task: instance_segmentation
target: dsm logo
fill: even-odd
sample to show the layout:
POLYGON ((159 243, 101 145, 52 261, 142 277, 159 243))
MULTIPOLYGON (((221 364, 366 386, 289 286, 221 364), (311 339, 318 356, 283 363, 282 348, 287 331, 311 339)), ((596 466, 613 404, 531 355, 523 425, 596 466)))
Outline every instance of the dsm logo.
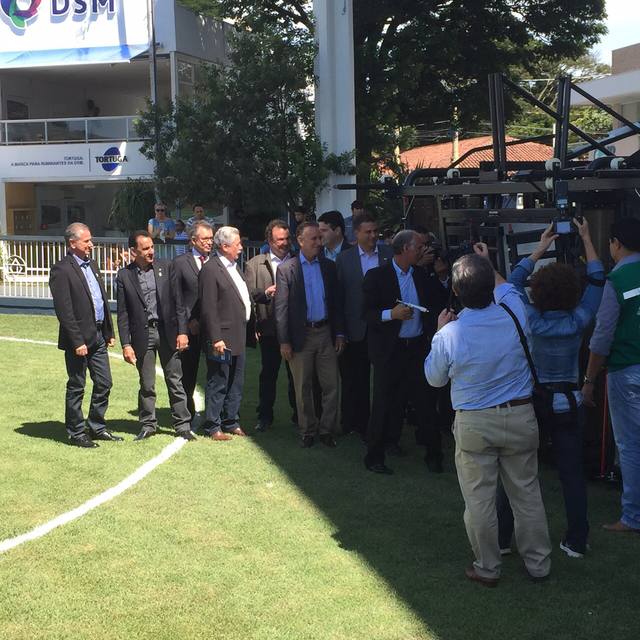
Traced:
POLYGON ((0 0, 0 6, 2 10, 17 28, 23 29, 26 27, 26 23, 32 19, 37 15, 38 9, 41 3, 41 0, 31 0, 30 4, 28 8, 18 8, 18 0, 0 0))
POLYGON ((114 172, 117 168, 128 162, 128 159, 126 155, 122 155, 118 147, 111 147, 106 150, 103 155, 95 156, 95 162, 101 165, 105 172, 110 173, 114 172))

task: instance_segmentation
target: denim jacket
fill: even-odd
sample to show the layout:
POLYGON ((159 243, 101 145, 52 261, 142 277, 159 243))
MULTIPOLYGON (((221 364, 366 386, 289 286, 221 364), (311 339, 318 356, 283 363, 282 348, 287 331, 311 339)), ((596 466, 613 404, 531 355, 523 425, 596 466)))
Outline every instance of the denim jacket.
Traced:
MULTIPOLYGON (((532 355, 540 382, 578 382, 579 368, 578 359, 583 333, 593 320, 600 304, 604 288, 588 283, 578 306, 571 311, 551 311, 541 312, 531 304, 525 291, 525 284, 534 269, 535 263, 528 258, 523 258, 513 270, 509 280, 518 290, 525 303, 532 337, 532 355)), ((587 274, 597 280, 604 280, 604 269, 600 260, 594 260, 587 263, 587 274)), ((568 400, 564 394, 555 394, 553 407, 556 414, 570 411, 568 400)), ((582 405, 582 397, 579 391, 574 392, 578 405, 582 405)))

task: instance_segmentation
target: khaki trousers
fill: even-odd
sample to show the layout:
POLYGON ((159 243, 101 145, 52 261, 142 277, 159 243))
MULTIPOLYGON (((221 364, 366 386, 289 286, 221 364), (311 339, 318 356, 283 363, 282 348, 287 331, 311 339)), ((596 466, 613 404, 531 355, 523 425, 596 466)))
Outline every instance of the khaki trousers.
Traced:
POLYGON ((289 364, 294 383, 299 427, 301 436, 313 436, 317 434, 328 434, 337 429, 339 400, 339 377, 337 356, 328 325, 318 328, 307 328, 303 350, 294 352, 289 364), (322 410, 320 418, 316 417, 313 395, 313 374, 315 370, 321 388, 322 410))
POLYGON ((546 516, 539 487, 537 454, 538 442, 538 427, 532 404, 520 406, 469 411, 457 411, 454 426, 456 446, 455 460, 458 477, 465 504, 464 520, 469 540, 476 558, 474 565, 476 572, 483 577, 496 578, 500 576, 501 558, 499 549, 496 504, 497 480, 500 476, 514 513, 514 528, 517 547, 529 574, 534 577, 545 577, 551 569, 550 555, 551 549, 546 516))

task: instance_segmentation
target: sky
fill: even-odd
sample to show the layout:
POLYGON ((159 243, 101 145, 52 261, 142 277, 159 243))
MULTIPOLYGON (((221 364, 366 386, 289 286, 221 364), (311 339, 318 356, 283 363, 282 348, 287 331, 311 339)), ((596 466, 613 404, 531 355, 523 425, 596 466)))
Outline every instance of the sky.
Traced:
POLYGON ((611 64, 611 50, 633 44, 640 43, 640 2, 636 0, 606 0, 606 9, 608 14, 607 25, 609 32, 594 49, 598 54, 599 60, 611 64))

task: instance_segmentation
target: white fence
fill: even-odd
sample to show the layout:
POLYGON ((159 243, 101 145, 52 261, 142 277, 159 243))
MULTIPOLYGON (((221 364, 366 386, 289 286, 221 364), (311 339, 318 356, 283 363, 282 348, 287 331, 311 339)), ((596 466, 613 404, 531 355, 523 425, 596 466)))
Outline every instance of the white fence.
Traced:
MULTIPOLYGON (((31 236, 0 236, 0 305, 3 298, 34 300, 51 300, 51 294, 48 286, 50 267, 67 254, 63 237, 31 236)), ((118 269, 130 262, 131 258, 126 238, 93 238, 94 246, 93 257, 98 264, 104 277, 107 294, 111 303, 116 301, 116 276, 118 269)), ((170 244, 156 243, 155 254, 157 258, 172 259, 178 253, 185 250, 185 244, 178 241, 170 244)), ((262 242, 243 242, 242 263, 259 253, 262 242)))

